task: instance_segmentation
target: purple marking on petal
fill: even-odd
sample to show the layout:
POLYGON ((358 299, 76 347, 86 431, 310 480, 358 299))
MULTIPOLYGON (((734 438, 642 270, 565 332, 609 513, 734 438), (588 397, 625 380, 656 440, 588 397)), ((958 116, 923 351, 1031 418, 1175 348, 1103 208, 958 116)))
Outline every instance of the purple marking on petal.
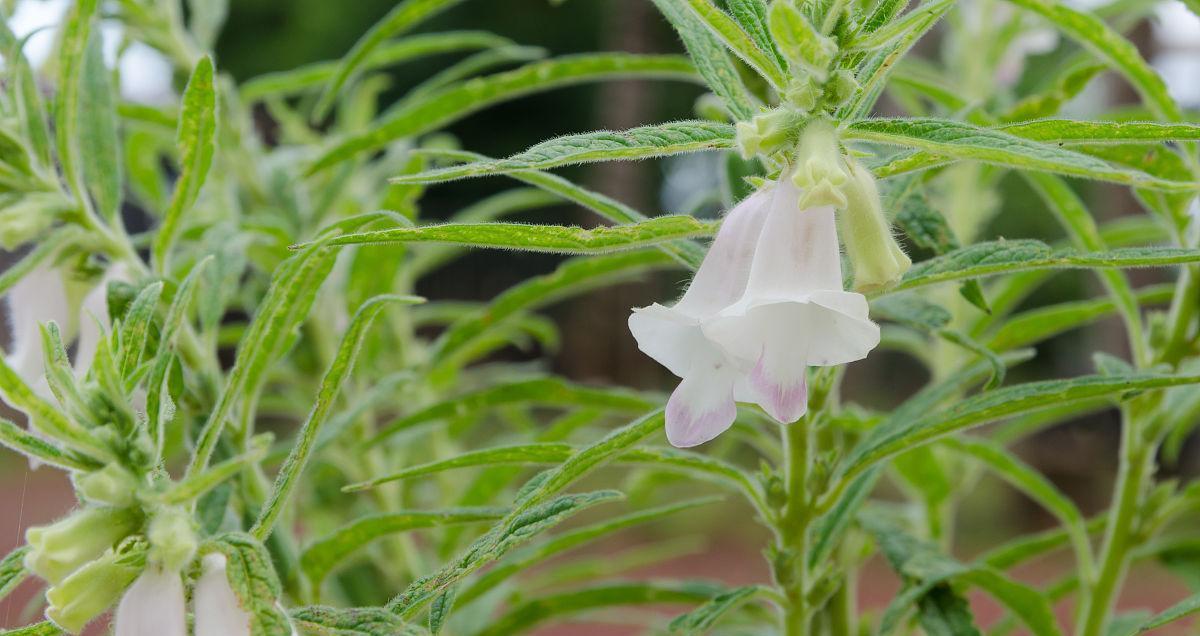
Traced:
POLYGON ((711 409, 699 412, 692 410, 687 397, 681 394, 684 385, 682 381, 668 400, 665 413, 667 439, 672 445, 679 448, 693 447, 712 440, 731 426, 736 417, 736 406, 731 390, 727 399, 715 404, 711 409))
POLYGON ((764 401, 760 404, 773 418, 783 424, 790 424, 800 419, 807 412, 807 384, 805 371, 800 373, 798 382, 784 384, 772 378, 765 369, 765 350, 759 357, 750 375, 750 383, 764 401))

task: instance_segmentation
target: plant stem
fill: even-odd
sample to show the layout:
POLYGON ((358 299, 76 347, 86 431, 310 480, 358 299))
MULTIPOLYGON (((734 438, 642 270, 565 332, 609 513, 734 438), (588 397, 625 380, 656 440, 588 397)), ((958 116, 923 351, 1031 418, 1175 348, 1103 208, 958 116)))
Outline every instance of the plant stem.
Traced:
POLYGON ((1123 409, 1121 457, 1114 498, 1100 558, 1100 565, 1096 581, 1090 588, 1080 612, 1082 619, 1077 633, 1081 636, 1099 636, 1103 634, 1129 563, 1129 552, 1134 546, 1135 523, 1144 493, 1153 474, 1154 445, 1146 441, 1139 421, 1130 408, 1123 409))
POLYGON ((788 636, 808 636, 812 611, 807 596, 810 575, 807 561, 808 545, 808 527, 811 520, 811 507, 808 494, 808 485, 812 469, 815 440, 815 423, 812 415, 786 427, 784 438, 787 503, 779 523, 780 553, 786 556, 783 565, 790 570, 779 575, 787 602, 784 618, 784 633, 788 636))

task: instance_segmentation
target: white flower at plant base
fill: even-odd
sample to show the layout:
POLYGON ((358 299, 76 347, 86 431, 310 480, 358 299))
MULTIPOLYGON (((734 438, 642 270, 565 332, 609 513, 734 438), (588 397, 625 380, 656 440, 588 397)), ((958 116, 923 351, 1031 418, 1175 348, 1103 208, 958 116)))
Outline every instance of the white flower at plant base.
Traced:
POLYGON ((843 290, 834 208, 829 204, 800 209, 801 191, 785 177, 748 197, 730 212, 685 295, 672 308, 656 304, 635 310, 628 323, 640 349, 683 379, 666 404, 667 439, 675 446, 688 447, 709 441, 730 427, 736 416, 735 401, 755 402, 782 424, 798 420, 807 409, 806 367, 841 364, 861 359, 879 343, 879 328, 867 318, 868 306, 864 296, 843 290))

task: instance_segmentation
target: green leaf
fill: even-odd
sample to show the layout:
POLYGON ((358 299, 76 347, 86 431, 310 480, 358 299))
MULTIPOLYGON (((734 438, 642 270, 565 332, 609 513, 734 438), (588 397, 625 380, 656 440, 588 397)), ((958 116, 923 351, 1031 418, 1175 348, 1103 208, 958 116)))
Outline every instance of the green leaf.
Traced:
POLYGON ((1132 391, 1200 383, 1200 376, 1170 376, 1139 374, 1124 376, 1083 376, 1070 379, 1033 382, 1004 387, 964 399, 948 409, 924 413, 898 419, 895 414, 858 443, 837 468, 835 477, 843 483, 859 474, 871 466, 900 452, 949 434, 1008 416, 1075 401, 1107 396, 1115 397, 1132 391))
POLYGON ((158 281, 143 288, 134 299, 122 318, 120 336, 121 349, 120 372, 123 379, 132 377, 142 358, 150 335, 152 323, 156 313, 159 299, 164 286, 163 282, 158 281))
POLYGON ((330 241, 329 245, 382 244, 424 242, 459 245, 478 248, 492 248, 567 254, 598 254, 649 247, 663 242, 686 238, 714 236, 720 223, 716 221, 702 221, 690 216, 665 216, 650 219, 641 223, 589 229, 562 226, 507 223, 447 224, 396 228, 342 236, 330 241))
POLYGON ((24 566, 24 559, 30 550, 30 546, 26 545, 15 548, 0 560, 0 600, 4 599, 24 581, 28 574, 24 566))
POLYGON ((368 443, 374 444, 401 431, 433 421, 469 415, 482 410, 511 405, 523 405, 600 408, 619 413, 640 413, 656 406, 658 402, 626 389, 610 388, 596 388, 573 384, 559 378, 541 378, 496 385, 447 399, 397 419, 382 428, 368 443))
MULTIPOLYGON (((88 457, 69 451, 62 450, 53 444, 38 436, 29 433, 7 419, 0 418, 0 444, 31 459, 69 470, 85 471, 98 469, 103 465, 88 457)), ((0 566, 0 576, 4 570, 0 566)))
POLYGON ((253 443, 253 448, 248 452, 216 464, 198 473, 189 476, 173 484, 161 497, 162 501, 169 504, 184 504, 196 500, 261 460, 266 456, 267 448, 264 443, 253 443))
POLYGON ((354 608, 339 608, 320 606, 307 606, 291 610, 290 615, 294 624, 306 633, 310 632, 318 636, 413 636, 420 633, 420 630, 407 624, 394 614, 384 609, 372 607, 354 608))
POLYGON ((932 29, 946 12, 956 4, 953 0, 931 0, 913 9, 910 14, 922 15, 923 19, 916 22, 908 32, 892 41, 889 45, 873 52, 867 56, 855 67, 855 76, 862 88, 849 102, 838 111, 837 116, 838 121, 846 121, 867 116, 883 91, 889 77, 900 59, 905 56, 918 40, 932 29))
POLYGON ((79 98, 87 106, 79 110, 79 147, 82 158, 83 175, 102 218, 110 222, 115 221, 120 213, 122 194, 122 172, 121 151, 117 128, 116 99, 112 82, 112 73, 105 67, 101 46, 101 35, 97 32, 90 35, 83 65, 79 98))
POLYGON ((83 164, 79 127, 85 106, 82 99, 85 59, 91 32, 98 5, 98 0, 80 0, 70 5, 63 19, 63 27, 59 36, 57 64, 58 76, 55 109, 55 135, 58 157, 65 180, 79 199, 85 197, 87 192, 82 176, 83 164))
POLYGON ((406 618, 414 615, 425 605, 466 576, 501 557, 508 552, 577 513, 594 505, 619 499, 623 496, 615 491, 598 491, 588 493, 564 495, 509 515, 499 524, 477 540, 461 555, 438 571, 414 581, 407 589, 388 603, 388 609, 406 618))
POLYGON ((226 533, 216 538, 211 544, 211 549, 221 552, 226 558, 226 573, 229 584, 239 601, 240 607, 250 615, 250 631, 257 636, 289 636, 292 632, 288 618, 278 604, 283 589, 272 566, 270 556, 261 543, 244 533, 226 533))
POLYGON ((198 62, 190 77, 183 96, 176 141, 179 153, 180 171, 173 195, 160 227, 155 237, 152 250, 154 263, 158 270, 165 273, 169 251, 177 237, 186 214, 195 202, 206 179, 214 155, 217 136, 217 98, 214 83, 214 71, 212 59, 206 56, 198 62))
POLYGON ((1130 82, 1146 104, 1158 117, 1172 121, 1182 121, 1182 114, 1177 104, 1171 98, 1163 79, 1142 57, 1135 45, 1131 43, 1094 14, 1077 10, 1054 0, 1012 0, 1013 4, 1037 14, 1054 24, 1057 28, 1122 73, 1130 82))
MULTIPOLYGON (((859 514, 859 522, 871 533, 892 566, 909 584, 891 603, 881 619, 879 634, 891 633, 911 606, 917 605, 923 614, 922 623, 925 628, 936 630, 955 625, 962 629, 964 621, 969 622, 969 612, 964 616, 964 609, 955 607, 959 601, 943 596, 949 582, 974 585, 986 591, 1015 614, 1038 636, 1060 636, 1049 602, 1038 591, 1010 579, 989 567, 978 565, 965 565, 942 553, 936 545, 913 537, 897 524, 875 510, 859 514), (931 593, 935 594, 931 602, 923 602, 931 593), (942 593, 935 592, 941 587, 942 593)), ((955 634, 962 632, 933 632, 955 634)))
POLYGON ((4 636, 60 636, 67 633, 50 621, 44 621, 33 625, 4 631, 4 636))
POLYGON ((1094 64, 1086 64, 1070 71, 1060 77, 1052 88, 1045 92, 1025 97, 1000 117, 1001 121, 1012 122, 1024 122, 1045 118, 1057 114, 1064 105, 1083 91, 1091 80, 1106 70, 1106 66, 1094 64))
POLYGON ((21 51, 22 43, 11 31, 6 20, 0 20, 0 46, 11 73, 9 77, 12 94, 16 96, 15 103, 17 115, 35 156, 44 167, 52 164, 52 146, 47 118, 47 110, 43 103, 40 90, 30 64, 21 51))
POLYGON ((891 291, 899 291, 947 281, 982 277, 1000 274, 1042 269, 1085 268, 1118 268, 1159 267, 1200 262, 1200 250, 1181 248, 1121 248, 1100 252, 1081 252, 1073 250, 1054 250, 1044 243, 1034 240, 1003 240, 974 244, 944 255, 915 264, 891 291))
POLYGON ((394 140, 411 137, 432 131, 494 104, 542 91, 588 82, 629 77, 671 79, 695 81, 694 69, 687 60, 678 56, 661 56, 605 53, 569 56, 532 63, 513 70, 463 82, 441 88, 409 104, 370 126, 368 130, 345 138, 321 155, 306 171, 309 175, 361 154, 382 148, 394 140))
POLYGON ((750 93, 741 79, 738 68, 729 57, 725 49, 695 13, 681 6, 678 0, 652 0, 657 8, 672 25, 681 38, 689 57, 694 61, 697 70, 714 93, 720 98, 735 120, 749 120, 756 112, 755 99, 750 93))
MULTIPOLYGON (((624 204, 605 195, 585 189, 559 176, 534 170, 511 173, 512 177, 582 206, 615 223, 634 223, 646 220, 648 217, 624 204)), ((705 254, 704 248, 692 241, 682 240, 659 246, 662 251, 669 254, 682 264, 693 270, 697 269, 705 254)), ((440 155, 462 160, 478 162, 497 161, 481 155, 460 151, 447 152, 441 151, 440 155)))
POLYGON ((169 407, 164 408, 166 402, 170 402, 169 391, 166 382, 173 359, 179 332, 187 322, 187 315, 199 278, 215 257, 210 255, 196 263, 183 281, 178 286, 160 330, 159 343, 147 381, 146 412, 150 437, 155 445, 156 457, 161 460, 169 407))
POLYGON ((318 539, 304 549, 300 558, 301 568, 314 587, 318 587, 328 574, 349 556, 369 543, 387 535, 415 529, 443 527, 449 525, 474 523, 501 519, 507 513, 507 509, 491 508, 463 508, 433 511, 404 511, 364 516, 324 537, 318 539))
MULTIPOLYGON (((1065 302, 1029 310, 1009 317, 992 335, 988 346, 994 350, 1001 351, 1037 343, 1070 330, 1090 324, 1115 312, 1117 308, 1113 300, 1108 299, 1065 302)), ((1174 294, 1174 285, 1163 284, 1137 290, 1138 305, 1168 304, 1174 294)))
POLYGON ((756 594, 761 593, 762 587, 755 585, 750 585, 737 588, 718 594, 702 605, 691 611, 675 618, 668 627, 671 631, 690 635, 705 634, 725 614, 756 594))
POLYGON ((1070 176, 1110 181, 1142 188, 1183 191, 1195 189, 1196 184, 1161 179, 1142 172, 1109 164, 1092 156, 1064 148, 1025 139, 998 129, 983 128, 962 122, 934 119, 873 119, 854 122, 845 127, 843 133, 846 138, 903 146, 927 151, 941 157, 959 160, 974 160, 1019 169, 1037 170, 1070 176))
MULTIPOLYGON (((449 32, 413 35, 379 45, 359 65, 360 70, 369 70, 386 67, 427 56, 468 50, 483 49, 512 45, 511 39, 483 31, 453 31, 449 32)), ((247 102, 255 102, 271 96, 288 96, 308 91, 329 81, 338 71, 340 65, 338 61, 315 63, 284 71, 269 73, 255 77, 242 84, 239 91, 242 99, 247 102)))
POLYGON ((587 162, 615 160, 634 160, 707 150, 733 147, 735 135, 729 124, 699 120, 692 120, 640 127, 625 131, 603 131, 559 137, 535 145, 523 152, 504 159, 472 163, 393 178, 393 183, 437 183, 468 177, 501 174, 533 169, 544 169, 587 162))
POLYGON ((786 69, 787 65, 768 30, 768 2, 764 0, 726 0, 725 4, 733 17, 750 36, 759 49, 768 53, 775 61, 779 69, 786 69))
POLYGON ((977 635, 981 634, 974 623, 969 604, 966 599, 947 586, 942 585, 934 587, 919 600, 919 621, 925 633, 929 636, 959 636, 977 635))
POLYGON ((785 75, 777 60, 761 49, 744 29, 732 18, 709 0, 666 0, 687 5, 705 26, 730 50, 777 89, 781 89, 787 84, 785 75))
POLYGON ((333 360, 321 382, 313 408, 299 433, 298 438, 277 476, 271 493, 264 504, 250 534, 261 541, 268 537, 282 509, 304 470, 321 428, 326 420, 345 381, 353 368, 365 337, 371 324, 388 303, 399 302, 408 304, 423 302, 422 298, 411 296, 378 296, 363 304, 356 313, 344 335, 333 360))
POLYGON ((635 582, 629 583, 619 582, 597 584, 580 589, 534 598, 517 606, 501 617, 490 622, 487 628, 480 632, 478 636, 505 636, 523 632, 551 619, 606 607, 651 604, 705 603, 723 589, 715 584, 700 582, 635 582))
POLYGON ((792 2, 773 2, 769 10, 768 19, 769 29, 781 52, 791 66, 804 69, 821 82, 826 78, 829 66, 837 49, 835 43, 821 33, 792 2))
POLYGON ((458 596, 458 603, 464 606, 483 595, 514 575, 528 571, 538 564, 581 546, 588 545, 599 539, 628 528, 659 520, 675 513, 715 502, 719 498, 701 498, 642 510, 567 531, 547 540, 539 545, 527 547, 516 553, 510 558, 490 569, 462 591, 458 596))
POLYGON ((319 119, 325 116, 345 86, 361 69, 367 62, 370 55, 388 39, 412 28, 421 22, 461 2, 461 0, 404 0, 393 7, 391 11, 377 22, 361 37, 344 57, 315 106, 314 117, 319 119))
POLYGON ((1144 633, 1153 630, 1194 614, 1200 611, 1200 593, 1189 597, 1158 614, 1142 624, 1137 630, 1129 635, 1144 633))
POLYGON ((660 408, 631 423, 613 431, 600 440, 578 451, 557 467, 548 471, 540 481, 531 489, 518 495, 511 517, 520 515, 602 465, 614 460, 620 453, 656 432, 661 431, 664 421, 663 413, 660 408))
POLYGON ((110 449, 88 430, 64 415, 56 408, 37 395, 8 364, 4 356, 0 356, 0 392, 3 392, 6 402, 29 416, 33 428, 42 433, 60 442, 66 447, 83 455, 87 460, 102 464, 115 458, 110 449))
POLYGON ((1042 142, 1078 144, 1137 143, 1151 144, 1174 141, 1191 141, 1200 140, 1200 125, 1184 123, 1086 121, 1056 119, 1044 119, 1006 125, 996 129, 1023 138, 1042 142))

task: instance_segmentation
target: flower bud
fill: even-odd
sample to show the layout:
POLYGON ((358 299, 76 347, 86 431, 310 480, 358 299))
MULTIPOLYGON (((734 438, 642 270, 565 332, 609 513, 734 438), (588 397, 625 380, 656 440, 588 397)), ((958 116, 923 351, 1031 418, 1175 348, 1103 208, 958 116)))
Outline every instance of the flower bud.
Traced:
POLYGON ((126 469, 118 463, 108 463, 103 469, 84 474, 75 480, 76 494, 87 501, 121 507, 127 507, 133 504, 138 486, 137 479, 126 469))
POLYGON ((873 174, 856 162, 850 162, 853 180, 843 188, 848 203, 839 216, 841 223, 840 233, 850 260, 853 264, 855 290, 866 291, 884 288, 896 283, 911 266, 911 261, 900 247, 891 233, 889 223, 883 213, 881 201, 873 174))
POLYGON ((813 119, 804 130, 800 138, 795 169, 791 177, 793 182, 803 193, 799 203, 801 209, 830 205, 841 210, 847 203, 842 187, 850 178, 846 162, 843 158, 832 123, 824 119, 813 119))
POLYGON ((743 121, 736 123, 737 143, 741 156, 746 159, 750 159, 760 154, 771 154, 783 148, 788 142, 798 122, 798 116, 796 112, 784 109, 776 109, 758 115, 748 122, 743 121))
POLYGON ((26 530, 26 541, 32 549, 25 557, 26 568, 52 584, 59 583, 79 567, 103 553, 135 530, 139 521, 139 516, 132 508, 90 507, 75 512, 50 526, 32 527, 26 530))
POLYGON ((47 618, 69 633, 78 633, 94 618, 112 606, 135 579, 144 567, 144 553, 138 552, 133 553, 110 549, 99 558, 88 563, 48 590, 46 596, 49 605, 46 611, 47 618))
POLYGON ((150 545, 149 557, 153 562, 161 564, 169 571, 180 571, 191 559, 198 545, 198 541, 191 516, 182 508, 168 508, 154 514, 149 524, 147 535, 150 545))

